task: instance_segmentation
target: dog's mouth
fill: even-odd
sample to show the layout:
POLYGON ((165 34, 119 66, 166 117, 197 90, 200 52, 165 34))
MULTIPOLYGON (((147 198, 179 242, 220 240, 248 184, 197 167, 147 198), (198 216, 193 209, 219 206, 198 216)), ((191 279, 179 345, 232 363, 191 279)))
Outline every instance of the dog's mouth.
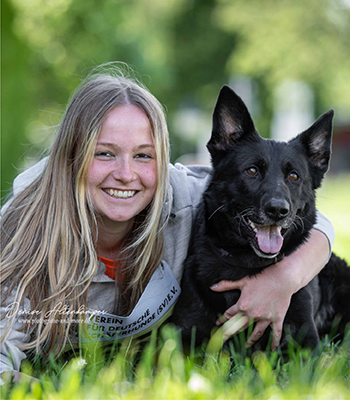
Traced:
POLYGON ((259 257, 268 258, 275 258, 279 253, 283 245, 283 237, 281 231, 282 227, 278 225, 260 225, 251 221, 250 219, 244 219, 247 227, 251 232, 251 238, 250 243, 252 247, 255 252, 259 257))

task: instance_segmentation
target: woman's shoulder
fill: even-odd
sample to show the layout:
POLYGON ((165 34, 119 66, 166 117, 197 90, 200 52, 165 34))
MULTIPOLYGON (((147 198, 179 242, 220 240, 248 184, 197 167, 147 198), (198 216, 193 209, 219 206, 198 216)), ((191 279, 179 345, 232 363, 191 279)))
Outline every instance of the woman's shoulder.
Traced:
POLYGON ((200 165, 192 165, 186 166, 177 162, 175 165, 170 164, 169 168, 170 184, 174 187, 185 188, 190 187, 188 188, 199 187, 206 187, 211 176, 212 169, 210 166, 200 165))
POLYGON ((2 206, 0 213, 2 217, 5 212, 12 202, 12 200, 31 184, 43 171, 48 161, 48 157, 43 158, 43 159, 21 173, 14 179, 12 189, 12 194, 8 196, 6 203, 2 206))
POLYGON ((174 165, 169 165, 169 175, 171 190, 173 198, 173 206, 178 209, 189 206, 196 206, 201 198, 203 193, 209 182, 211 175, 211 167, 203 165, 195 165, 187 166, 177 163, 174 165))
POLYGON ((43 171, 48 161, 48 157, 46 157, 41 160, 20 174, 16 177, 13 183, 13 195, 15 196, 21 192, 35 180, 43 171))
POLYGON ((176 163, 173 165, 174 164, 169 164, 169 168, 170 174, 176 176, 181 176, 185 175, 189 177, 192 177, 196 179, 203 179, 207 177, 207 176, 211 174, 212 168, 211 166, 203 165, 184 165, 180 163, 176 163))

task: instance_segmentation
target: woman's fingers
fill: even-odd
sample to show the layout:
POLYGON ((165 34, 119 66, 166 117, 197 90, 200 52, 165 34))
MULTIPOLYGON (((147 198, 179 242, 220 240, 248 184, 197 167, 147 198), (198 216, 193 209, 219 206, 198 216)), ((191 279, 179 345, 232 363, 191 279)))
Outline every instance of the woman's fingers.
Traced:
POLYGON ((225 323, 233 317, 238 314, 239 314, 239 310, 237 306, 238 305, 234 305, 232 306, 224 312, 224 314, 219 317, 216 322, 217 327, 218 326, 221 325, 225 323))
POLYGON ((272 327, 272 337, 271 350, 275 350, 278 346, 280 343, 282 332, 282 323, 278 324, 275 323, 271 324, 265 321, 259 321, 261 322, 257 322, 252 333, 248 339, 246 343, 246 348, 250 348, 251 347, 258 342, 258 341, 262 336, 269 325, 272 327))
POLYGON ((240 331, 244 330, 248 327, 249 323, 249 318, 246 316, 242 314, 238 314, 233 317, 223 324, 222 329, 223 336, 224 342, 240 331))
MULTIPOLYGON (((211 286, 211 290, 215 291, 216 292, 222 292, 232 290, 240 290, 242 285, 242 280, 238 281, 235 281, 223 280, 211 286)), ((228 309, 217 319, 216 324, 218 326, 223 324, 239 313, 239 309, 237 305, 233 305, 228 309)))
POLYGON ((214 291, 219 292, 231 290, 241 289, 243 278, 242 280, 236 281, 223 280, 211 286, 210 289, 214 291))
POLYGON ((248 348, 252 347, 262 336, 269 325, 269 323, 265 321, 259 321, 261 322, 257 322, 254 328, 252 333, 248 339, 246 343, 245 347, 248 348))
POLYGON ((274 323, 272 326, 272 340, 271 349, 274 350, 279 346, 282 334, 283 325, 283 321, 279 321, 278 323, 274 323))

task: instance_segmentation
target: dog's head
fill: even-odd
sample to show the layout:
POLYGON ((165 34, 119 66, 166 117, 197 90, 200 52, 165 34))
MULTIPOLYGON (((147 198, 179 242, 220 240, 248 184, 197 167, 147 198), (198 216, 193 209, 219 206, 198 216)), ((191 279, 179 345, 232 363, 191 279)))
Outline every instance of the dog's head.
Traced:
POLYGON ((213 124, 212 135, 207 145, 212 160, 213 170, 213 178, 205 197, 209 213, 208 218, 217 218, 217 223, 239 235, 234 240, 244 246, 247 242, 259 257, 274 258, 282 251, 287 255, 290 249, 304 240, 315 221, 315 191, 319 186, 329 166, 331 151, 332 125, 333 111, 326 112, 308 129, 289 142, 280 142, 264 139, 258 134, 248 110, 241 98, 226 85, 220 92, 213 115, 213 124), (300 238, 300 242, 294 236, 300 238))

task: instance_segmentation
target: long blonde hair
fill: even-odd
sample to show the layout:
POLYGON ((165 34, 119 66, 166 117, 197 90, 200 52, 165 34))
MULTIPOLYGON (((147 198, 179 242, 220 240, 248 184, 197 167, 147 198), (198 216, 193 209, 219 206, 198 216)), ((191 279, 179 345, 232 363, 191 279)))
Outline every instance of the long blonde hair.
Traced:
MULTIPOLYGON (((161 231, 165 223, 164 205, 168 195, 168 176, 169 148, 168 133, 163 108, 156 98, 134 78, 125 77, 119 66, 110 65, 94 71, 80 86, 71 99, 58 130, 45 168, 39 177, 17 196, 3 215, 1 233, 1 279, 3 304, 9 297, 19 304, 23 304, 25 298, 29 297, 32 310, 41 311, 42 316, 61 303, 76 311, 82 305, 86 305, 88 288, 97 270, 98 263, 95 249, 98 233, 96 218, 87 187, 86 179, 92 160, 97 139, 104 120, 111 109, 119 105, 131 104, 140 108, 147 116, 150 122, 156 151, 158 182, 156 193, 150 205, 135 220, 134 227, 127 240, 122 259, 123 273, 126 279, 119 299, 124 315, 132 310, 153 273, 160 263, 163 250, 163 237, 161 231)), ((23 345, 23 349, 35 348, 38 354, 42 347, 57 352, 61 351, 65 345, 73 317, 66 323, 45 324, 42 320, 36 325, 28 323, 32 336, 30 343, 23 345)), ((6 340, 14 321, 14 316, 1 340, 6 340)))

